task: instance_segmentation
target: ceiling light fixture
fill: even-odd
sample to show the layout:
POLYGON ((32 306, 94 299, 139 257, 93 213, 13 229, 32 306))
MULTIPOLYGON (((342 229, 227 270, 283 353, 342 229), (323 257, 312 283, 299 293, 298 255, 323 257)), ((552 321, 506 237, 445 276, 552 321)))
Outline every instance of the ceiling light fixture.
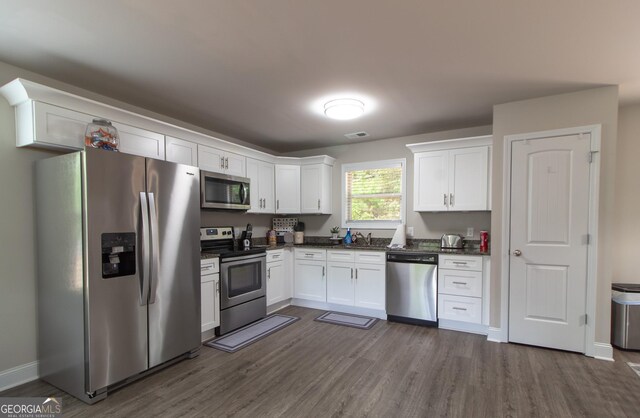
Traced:
POLYGON ((364 113, 364 103, 360 100, 345 98, 332 100, 324 104, 324 112, 327 117, 340 120, 347 120, 359 117, 364 113))

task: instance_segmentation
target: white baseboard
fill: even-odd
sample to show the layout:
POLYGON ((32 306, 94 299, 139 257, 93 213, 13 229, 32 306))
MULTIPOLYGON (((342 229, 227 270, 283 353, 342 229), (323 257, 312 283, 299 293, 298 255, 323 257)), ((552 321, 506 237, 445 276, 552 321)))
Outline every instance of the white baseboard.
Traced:
POLYGON ((487 327, 486 325, 470 323, 452 320, 443 319, 439 319, 438 324, 438 328, 443 329, 458 331, 477 334, 483 335, 487 335, 487 327))
POLYGON ((594 342, 593 351, 593 357, 600 360, 614 361, 613 354, 613 348, 611 344, 607 343, 594 342))
POLYGON ((332 304, 324 302, 311 301, 307 300, 293 298, 290 305, 330 311, 334 311, 359 315, 375 317, 381 319, 386 320, 387 316, 385 311, 376 310, 345 305, 332 304))
POLYGON ((0 392, 25 383, 38 379, 38 362, 36 361, 25 364, 9 369, 0 372, 0 392))
POLYGON ((487 340, 491 342, 502 343, 506 343, 508 342, 508 338, 503 331, 502 328, 490 327, 489 326, 487 336, 487 340))
POLYGON ((286 300, 272 304, 272 305, 267 306, 267 314, 269 315, 278 311, 286 307, 291 305, 291 300, 293 299, 286 299, 286 300))

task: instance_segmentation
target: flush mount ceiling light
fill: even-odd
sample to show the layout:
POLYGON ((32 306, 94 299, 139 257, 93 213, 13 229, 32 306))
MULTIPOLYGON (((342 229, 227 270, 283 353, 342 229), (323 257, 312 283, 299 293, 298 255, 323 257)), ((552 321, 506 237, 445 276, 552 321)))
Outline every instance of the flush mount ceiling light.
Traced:
POLYGON ((327 117, 339 120, 347 120, 359 117, 364 113, 364 103, 360 100, 345 98, 332 100, 324 104, 324 112, 327 117))

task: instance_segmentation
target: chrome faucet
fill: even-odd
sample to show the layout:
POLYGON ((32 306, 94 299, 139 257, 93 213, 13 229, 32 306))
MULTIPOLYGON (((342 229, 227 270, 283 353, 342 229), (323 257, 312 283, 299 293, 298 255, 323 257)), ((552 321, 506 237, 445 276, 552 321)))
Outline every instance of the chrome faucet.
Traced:
POLYGON ((361 232, 357 232, 355 235, 356 238, 357 236, 357 241, 360 241, 360 239, 364 240, 366 244, 367 245, 371 245, 372 234, 370 232, 365 238, 361 232))

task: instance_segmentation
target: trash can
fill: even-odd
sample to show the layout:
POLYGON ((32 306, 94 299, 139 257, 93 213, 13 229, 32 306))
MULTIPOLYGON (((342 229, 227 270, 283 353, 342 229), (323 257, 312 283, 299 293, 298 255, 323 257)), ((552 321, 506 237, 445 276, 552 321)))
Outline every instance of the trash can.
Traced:
POLYGON ((640 350, 640 284, 618 283, 612 284, 612 343, 619 348, 633 350, 640 350))

